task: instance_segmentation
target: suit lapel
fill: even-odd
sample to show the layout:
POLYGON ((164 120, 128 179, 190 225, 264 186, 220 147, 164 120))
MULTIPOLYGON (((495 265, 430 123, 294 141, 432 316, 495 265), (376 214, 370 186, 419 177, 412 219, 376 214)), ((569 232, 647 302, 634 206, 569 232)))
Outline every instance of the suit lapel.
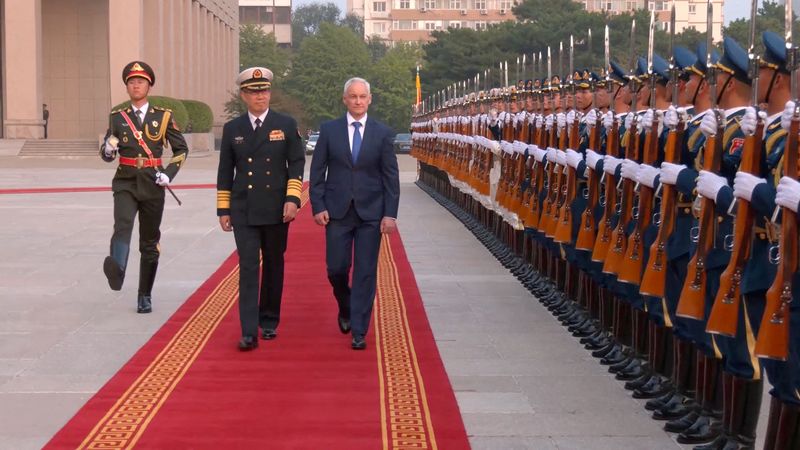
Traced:
MULTIPOLYGON (((350 147, 349 134, 349 128, 347 120, 347 116, 345 114, 340 120, 340 122, 337 128, 343 137, 342 137, 344 144, 345 159, 346 159, 351 167, 353 166, 352 159, 352 152, 350 147)), ((363 139, 362 141, 362 149, 363 147, 363 139)))

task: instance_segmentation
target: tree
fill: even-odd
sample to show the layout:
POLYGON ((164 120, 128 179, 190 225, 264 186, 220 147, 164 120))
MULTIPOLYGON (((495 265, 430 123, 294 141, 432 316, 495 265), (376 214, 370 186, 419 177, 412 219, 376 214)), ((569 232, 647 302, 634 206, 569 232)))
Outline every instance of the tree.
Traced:
POLYGON ((276 77, 280 77, 284 75, 289 66, 290 56, 288 51, 278 46, 275 37, 272 33, 267 34, 262 28, 257 25, 248 24, 240 26, 239 43, 240 69, 257 66, 266 67, 273 71, 276 77))
POLYGON ((364 23, 362 18, 355 13, 348 14, 341 20, 340 25, 350 28, 357 36, 365 36, 364 23))
MULTIPOLYGON (((784 18, 785 14, 784 5, 765 0, 761 7, 759 8, 756 23, 756 30, 755 43, 757 54, 763 54, 763 42, 761 38, 762 32, 768 30, 775 32, 782 36, 784 35, 784 18)), ((729 25, 723 29, 723 35, 734 38, 745 50, 749 46, 750 24, 750 19, 740 18, 729 23, 729 25)), ((793 37, 799 31, 795 15, 793 13, 793 37)))
POLYGON ((384 39, 377 35, 372 35, 367 38, 367 48, 370 55, 373 63, 378 61, 385 56, 389 48, 384 39))
POLYGON ((342 91, 344 81, 355 76, 364 76, 368 71, 370 61, 366 46, 362 38, 354 34, 349 28, 323 23, 316 34, 305 39, 294 59, 291 78, 287 81, 289 93, 301 103, 311 126, 316 128, 320 122, 339 116, 343 112, 342 91))
POLYGON ((407 129, 411 118, 411 106, 415 100, 416 91, 415 82, 416 65, 421 56, 421 51, 418 46, 411 44, 398 44, 387 52, 385 56, 373 66, 370 75, 370 80, 373 101, 370 107, 370 113, 398 131, 407 129))
POLYGON ((299 48, 305 38, 317 34, 320 30, 322 24, 338 24, 341 11, 335 3, 313 3, 301 6, 294 10, 292 14, 292 40, 294 48, 299 48))

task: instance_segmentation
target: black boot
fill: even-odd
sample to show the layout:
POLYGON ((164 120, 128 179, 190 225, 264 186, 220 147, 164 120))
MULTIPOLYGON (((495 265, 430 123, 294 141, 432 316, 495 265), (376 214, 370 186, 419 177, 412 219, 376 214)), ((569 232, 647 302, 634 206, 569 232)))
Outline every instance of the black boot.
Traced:
POLYGON ((124 280, 129 252, 129 245, 119 241, 112 240, 110 246, 110 255, 104 259, 103 268, 104 273, 108 281, 109 286, 112 290, 117 291, 121 290, 124 280))
POLYGON ((730 419, 728 441, 723 450, 735 450, 754 449, 756 430, 760 410, 763 388, 763 383, 762 379, 754 380, 737 377, 733 377, 732 394, 732 408, 730 419))
POLYGON ((698 351, 698 376, 702 376, 702 380, 698 379, 698 401, 701 401, 701 410, 696 421, 688 428, 679 434, 677 441, 682 444, 696 444, 714 441, 722 432, 722 423, 719 419, 723 414, 724 409, 720 403, 725 395, 724 384, 721 380, 720 362, 713 356, 706 356, 698 351))
POLYGON ((157 271, 158 261, 152 262, 142 260, 140 264, 140 274, 137 307, 137 313, 150 313, 152 310, 152 302, 151 293, 157 271))
POLYGON ((782 405, 775 444, 773 450, 794 450, 800 448, 800 407, 785 403, 782 405))

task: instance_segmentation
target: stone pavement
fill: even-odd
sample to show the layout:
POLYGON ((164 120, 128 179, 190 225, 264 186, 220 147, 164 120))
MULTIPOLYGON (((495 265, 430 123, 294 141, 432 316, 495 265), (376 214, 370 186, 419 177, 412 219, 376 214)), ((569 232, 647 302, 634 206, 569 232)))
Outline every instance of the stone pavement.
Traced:
MULTIPOLYGON (((110 291, 100 268, 112 229, 112 201, 110 192, 0 195, 0 308, 0 449, 38 449, 103 385, 235 248, 232 236, 219 230, 214 211, 216 198, 214 189, 175 191, 185 203, 180 208, 168 197, 162 232, 162 257, 154 295, 154 313, 145 316, 134 313, 139 256, 132 250, 128 281, 121 292, 110 291)), ((682 449, 623 387, 482 247, 463 225, 414 185, 416 163, 412 158, 400 156, 402 190, 399 226, 441 354, 454 389, 474 449, 682 449)), ((108 186, 114 167, 96 159, 46 159, 0 156, 0 188, 91 186, 108 186)), ((190 158, 175 183, 216 183, 216 154, 190 158)))

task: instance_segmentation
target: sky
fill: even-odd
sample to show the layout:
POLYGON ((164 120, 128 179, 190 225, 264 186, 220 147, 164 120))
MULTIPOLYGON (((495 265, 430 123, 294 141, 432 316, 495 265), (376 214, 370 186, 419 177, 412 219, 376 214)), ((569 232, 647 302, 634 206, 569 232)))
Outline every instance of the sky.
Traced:
MULTIPOLYGON (((724 0, 724 24, 727 25, 733 20, 747 16, 749 16, 750 0, 724 0)), ((336 4, 344 14, 346 11, 346 0, 293 0, 293 8, 311 3, 320 2, 326 3, 330 1, 336 4)), ((759 6, 762 2, 762 0, 758 0, 759 6)))

